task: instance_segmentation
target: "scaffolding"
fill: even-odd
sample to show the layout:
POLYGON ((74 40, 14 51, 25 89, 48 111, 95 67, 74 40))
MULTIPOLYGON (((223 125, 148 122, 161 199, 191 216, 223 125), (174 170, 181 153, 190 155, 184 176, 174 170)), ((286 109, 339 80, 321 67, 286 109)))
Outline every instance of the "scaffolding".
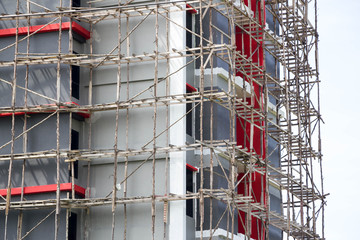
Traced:
MULTIPOLYGON (((8 238, 8 214, 15 211, 18 219, 17 239, 24 239, 44 221, 53 218, 55 227, 54 239, 58 239, 60 213, 63 208, 69 216, 72 209, 83 209, 88 216, 92 209, 101 206, 108 206, 112 217, 110 226, 112 239, 116 237, 116 224, 123 225, 122 239, 127 239, 127 209, 131 204, 150 203, 151 235, 145 237, 155 239, 156 219, 163 219, 163 239, 169 238, 169 209, 172 202, 194 199, 198 202, 198 218, 197 223, 199 239, 212 238, 222 220, 227 223, 227 239, 234 239, 238 235, 237 220, 246 240, 252 238, 254 217, 259 223, 258 239, 269 239, 269 226, 281 229, 284 239, 325 239, 324 224, 324 207, 326 203, 323 182, 320 126, 322 121, 320 112, 317 17, 317 1, 297 0, 274 0, 256 1, 256 6, 251 6, 254 1, 220 1, 210 0, 137 2, 132 0, 122 1, 115 5, 102 7, 96 6, 97 1, 91 1, 80 7, 74 7, 71 0, 67 6, 60 0, 56 10, 41 5, 35 1, 26 1, 26 12, 20 10, 21 0, 17 0, 15 12, 0 15, 0 22, 6 25, 15 24, 14 43, 0 49, 0 54, 13 49, 14 58, 0 62, 0 80, 3 86, 8 85, 11 92, 11 105, 0 107, 0 114, 11 119, 11 140, 3 144, 0 149, 9 148, 9 153, 0 155, 0 161, 7 164, 6 195, 1 195, 0 208, 5 217, 1 223, 4 228, 4 239, 8 238), (25 175, 27 162, 49 159, 56 162, 56 198, 30 200, 25 197, 25 175), (195 150, 199 155, 198 175, 200 180, 197 191, 178 194, 169 191, 172 153, 183 153, 195 150), (80 104, 61 101, 62 66, 82 68, 82 77, 87 79, 87 101, 80 104), (61 149, 61 117, 65 113, 68 118, 70 130, 74 114, 86 115, 87 146, 71 151, 71 130, 67 132, 69 148, 61 149), (109 66, 117 69, 116 78, 115 100, 111 102, 98 102, 94 97, 94 75, 98 68, 109 66), (50 118, 56 118, 56 147, 42 151, 27 151, 28 134, 40 127, 50 118), (112 193, 95 198, 90 194, 93 162, 113 162, 112 193), (46 91, 37 92, 31 89, 30 66, 56 65, 55 97, 47 95, 46 91), (129 127, 132 117, 131 113, 138 109, 152 110, 152 118, 148 120, 148 127, 152 129, 152 138, 141 147, 129 145, 134 129, 129 127), (113 133, 113 148, 104 149, 93 147, 97 132, 93 130, 93 118, 102 113, 107 113, 115 122, 113 133), (58 33, 57 52, 33 53, 31 49, 31 39, 51 24, 59 24, 58 33), (151 163, 150 179, 152 187, 150 195, 127 196, 128 183, 145 164, 151 163), (189 115, 198 118, 198 136, 191 142, 173 144, 171 131, 189 115), (95 26, 105 21, 116 22, 116 44, 104 52, 96 47, 97 37, 93 30, 95 26), (154 39, 142 39, 152 44, 153 51, 138 53, 131 46, 131 37, 150 18, 154 23, 154 39), (130 67, 141 69, 144 64, 152 64, 152 84, 144 86, 141 91, 135 92, 131 89, 130 67), (173 90, 176 86, 176 76, 190 66, 195 66, 198 80, 197 90, 190 92, 173 90), (224 108, 229 114, 228 131, 229 139, 215 139, 214 134, 214 106, 224 108), (88 49, 82 53, 73 53, 73 22, 81 23, 89 29, 88 49), (46 209, 50 212, 26 233, 22 232, 24 211, 36 209, 46 209), (76 193, 75 164, 79 160, 87 172, 84 198, 77 198, 76 193), (71 190, 66 196, 61 194, 60 165, 66 162, 70 171, 71 190), (227 87, 220 89, 215 87, 214 80, 217 70, 215 66, 219 58, 225 64, 227 87), (282 213, 270 210, 269 185, 281 192, 282 213), (194 29, 174 20, 178 16, 192 10, 197 15, 198 29, 194 29), (190 35, 196 44, 189 46, 174 45, 171 39, 177 30, 190 35), (214 182, 214 164, 220 166, 228 188, 217 188, 214 182), (13 164, 22 161, 21 186, 12 186, 13 164), (275 74, 270 74, 260 59, 271 56, 276 64, 275 74), (255 199, 252 184, 257 175, 261 177, 261 198, 255 199), (226 20, 227 30, 225 31, 212 22, 212 14, 217 14, 226 20), (225 203, 226 208, 219 219, 213 219, 215 202, 225 203), (30 127, 26 120, 35 113, 46 114, 45 118, 30 127), (158 196, 155 180, 159 174, 163 175, 164 194, 158 196), (30 94, 46 100, 46 104, 34 105, 26 102, 30 94), (269 160, 275 152, 280 153, 280 166, 273 166, 269 160), (136 169, 128 169, 130 157, 140 156, 136 169), (183 114, 173 116, 174 107, 190 105, 183 114), (165 162, 165 172, 160 173, 156 166, 160 155, 165 162), (17 76, 19 69, 25 72, 25 84, 19 86, 17 76), (20 114, 23 120, 22 133, 16 131, 15 123, 20 114), (32 21, 41 19, 46 23, 40 28, 32 29, 32 21), (21 153, 14 150, 15 142, 20 139, 24 143, 21 153), (3 69, 13 69, 11 80, 1 75, 3 69), (276 150, 268 151, 269 138, 276 141, 276 150), (12 197, 13 188, 20 188, 20 199, 12 197), (122 208, 123 222, 116 223, 118 210, 122 208), (275 29, 270 29, 266 21, 267 17, 273 19, 275 29), (248 49, 239 48, 238 42, 249 41, 248 49), (24 101, 20 104, 16 102, 17 94, 24 94, 24 101), (209 105, 210 119, 204 119, 204 111, 209 105), (204 225, 205 218, 210 219, 209 230, 204 225), (238 142, 239 132, 243 134, 242 145, 238 142), (159 126, 159 118, 163 118, 166 126, 159 126), (238 189, 242 183, 246 187, 241 194, 238 189), (67 53, 61 48, 65 43, 69 46, 67 53), (62 37, 67 31, 69 36, 66 43, 62 37), (67 30, 62 26, 66 21, 70 22, 67 30), (165 73, 160 73, 160 65, 165 66, 165 73), (26 48, 18 48, 21 42, 26 43, 26 48), (162 209, 163 215, 157 216, 157 209, 162 209), (225 169, 224 162, 220 158, 226 160, 229 167, 225 169), (260 146, 256 148, 254 141, 260 141, 260 146), (124 163, 120 169, 118 163, 120 159, 124 163), (20 33, 25 26, 25 33, 20 33)), ((86 217, 82 230, 84 239, 90 239, 91 232, 90 223, 86 217)), ((70 87, 74 77, 69 75, 70 87)), ((68 217, 65 228, 69 228, 68 217)))

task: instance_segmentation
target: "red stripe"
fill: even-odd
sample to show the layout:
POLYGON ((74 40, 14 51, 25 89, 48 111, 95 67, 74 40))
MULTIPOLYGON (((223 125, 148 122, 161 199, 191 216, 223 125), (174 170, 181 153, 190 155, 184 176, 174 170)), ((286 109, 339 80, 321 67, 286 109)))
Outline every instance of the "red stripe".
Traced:
POLYGON ((186 4, 186 8, 189 10, 186 10, 193 14, 197 14, 198 13, 196 9, 189 4, 186 4))
MULTIPOLYGON (((44 27, 44 25, 40 25, 32 26, 29 27, 29 33, 31 34, 38 30, 37 34, 38 33, 43 33, 59 31, 60 30, 60 26, 59 22, 54 24, 50 24, 44 27)), ((76 22, 72 22, 72 27, 73 31, 77 33, 86 39, 90 39, 90 32, 76 22)), ((16 34, 16 28, 10 28, 8 29, 0 29, 0 37, 6 37, 15 36, 16 34)), ((27 35, 28 33, 28 27, 22 27, 18 28, 18 35, 27 35)), ((70 29, 70 22, 65 22, 61 24, 61 29, 65 31, 70 29)))
MULTIPOLYGON (((24 195, 31 194, 47 193, 52 192, 56 192, 57 188, 57 184, 50 184, 52 185, 48 185, 32 186, 24 187, 24 195)), ((76 194, 82 197, 86 196, 85 195, 85 188, 81 187, 77 185, 74 185, 74 189, 76 194)), ((72 189, 72 184, 70 183, 63 183, 61 184, 60 185, 60 191, 71 191, 72 189)), ((11 188, 11 196, 14 196, 21 195, 21 187, 19 188, 11 188)), ((0 189, 0 195, 4 197, 7 195, 7 189, 0 189)))
POLYGON ((192 172, 197 172, 198 170, 199 169, 189 164, 186 164, 186 168, 189 170, 194 171, 192 172))
POLYGON ((87 40, 88 39, 90 39, 91 35, 89 31, 77 23, 76 22, 72 22, 72 27, 73 31, 74 31, 83 37, 87 40))
POLYGON ((187 83, 186 84, 186 90, 190 92, 197 92, 197 89, 191 85, 187 83))
POLYGON ((83 117, 84 118, 90 118, 90 114, 88 113, 78 112, 75 114, 77 114, 83 117))

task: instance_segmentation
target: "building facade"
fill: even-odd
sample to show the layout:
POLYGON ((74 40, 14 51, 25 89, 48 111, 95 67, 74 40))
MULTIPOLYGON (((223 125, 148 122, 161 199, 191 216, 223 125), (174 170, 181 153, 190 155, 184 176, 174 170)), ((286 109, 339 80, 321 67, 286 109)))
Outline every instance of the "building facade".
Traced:
POLYGON ((316 11, 316 1, 291 0, 183 1, 118 1, 110 0, 94 1, 60 0, 15 1, 5 0, 0 3, 0 111, 0 225, 0 234, 5 239, 254 239, 325 239, 323 210, 325 199, 322 184, 322 166, 319 101, 318 42, 316 11))

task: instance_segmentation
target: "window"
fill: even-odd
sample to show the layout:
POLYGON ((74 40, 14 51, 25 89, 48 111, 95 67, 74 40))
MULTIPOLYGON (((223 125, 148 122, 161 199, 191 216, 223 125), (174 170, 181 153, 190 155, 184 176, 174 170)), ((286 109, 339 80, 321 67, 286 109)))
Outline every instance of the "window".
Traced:
POLYGON ((72 75, 72 97, 79 99, 80 95, 80 68, 81 67, 72 65, 71 67, 72 75))
MULTIPOLYGON (((186 14, 186 28, 191 31, 193 31, 193 13, 192 15, 191 11, 187 11, 186 14)), ((191 32, 187 31, 186 32, 186 46, 190 48, 194 47, 193 46, 193 34, 191 32)))
MULTIPOLYGON (((71 69, 72 83, 72 89, 71 96, 77 99, 79 99, 80 95, 80 68, 79 66, 71 65, 71 69)), ((73 51, 73 54, 78 54, 77 52, 73 51)))
MULTIPOLYGON (((189 168, 187 164, 186 171, 186 192, 194 192, 194 170, 189 168)), ((186 215, 190 217, 194 217, 194 199, 190 199, 186 200, 186 215)))
MULTIPOLYGON (((193 136, 193 114, 194 110, 190 112, 189 112, 194 106, 194 104, 190 102, 188 103, 186 103, 186 113, 187 111, 186 120, 186 134, 190 135, 188 136, 193 136)), ((197 92, 197 89, 189 84, 190 83, 186 83, 186 92, 187 94, 195 92, 197 92)))
POLYGON ((77 214, 72 212, 71 212, 68 221, 69 219, 68 224, 69 224, 68 229, 68 240, 76 240, 76 236, 77 222, 77 214))
POLYGON ((73 0, 72 3, 72 7, 80 7, 81 5, 81 0, 73 0))
MULTIPOLYGON (((190 112, 189 111, 193 108, 193 103, 189 102, 190 103, 186 103, 186 112, 188 112, 189 112, 186 116, 186 134, 190 135, 188 136, 193 136, 192 131, 193 133, 193 111, 190 112)), ((191 90, 190 92, 187 88, 186 93, 191 93, 191 90)))
MULTIPOLYGON (((79 148, 79 132, 75 130, 72 129, 71 132, 71 150, 78 150, 79 148)), ((73 162, 74 166, 74 178, 78 179, 78 161, 74 161, 76 162, 73 162)), ((69 176, 72 177, 72 172, 70 168, 69 176)))

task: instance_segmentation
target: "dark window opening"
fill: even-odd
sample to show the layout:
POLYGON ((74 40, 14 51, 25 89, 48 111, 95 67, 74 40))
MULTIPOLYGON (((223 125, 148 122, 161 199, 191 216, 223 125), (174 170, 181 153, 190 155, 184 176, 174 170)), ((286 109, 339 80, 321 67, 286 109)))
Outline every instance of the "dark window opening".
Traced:
MULTIPOLYGON (((192 11, 186 11, 186 29, 187 27, 186 36, 186 47, 191 48, 195 47, 194 46, 193 35, 192 31, 194 31, 194 30, 193 26, 195 17, 192 11)), ((191 103, 187 103, 186 106, 186 112, 188 113, 186 116, 186 134, 190 135, 188 136, 193 136, 193 112, 188 112, 193 108, 193 104, 191 103)), ((186 93, 190 93, 193 91, 189 91, 187 88, 186 93)), ((186 52, 189 54, 192 52, 188 51, 186 52)))
POLYGON ((76 236, 77 222, 77 214, 72 212, 71 211, 71 215, 70 213, 68 224, 69 224, 68 229, 68 240, 76 240, 76 236))
POLYGON ((80 7, 81 5, 81 0, 73 0, 72 3, 72 7, 80 7))
MULTIPOLYGON (((186 41, 186 47, 190 48, 194 48, 194 33, 193 35, 194 29, 194 20, 196 15, 194 15, 191 11, 187 11, 186 14, 186 20, 185 18, 186 24, 186 28, 189 30, 187 30, 185 35, 186 41)), ((188 54, 192 53, 191 51, 187 51, 188 54)))
POLYGON ((81 67, 72 65, 71 67, 72 75, 72 97, 79 99, 80 95, 80 68, 81 67))
MULTIPOLYGON (((75 130, 72 129, 71 132, 71 150, 78 150, 79 148, 79 132, 75 130)), ((74 178, 78 179, 78 161, 75 161, 74 164, 74 178)), ((69 176, 72 177, 72 172, 70 168, 69 176)))
POLYGON ((71 143, 71 150, 78 150, 79 148, 79 132, 75 130, 72 129, 71 132, 72 133, 71 140, 72 140, 71 143))
MULTIPOLYGON (((188 136, 193 136, 193 114, 192 110, 190 113, 189 111, 193 108, 193 104, 191 103, 186 103, 186 112, 189 112, 186 116, 186 134, 190 135, 188 136)), ((186 89, 186 93, 191 93, 191 91, 187 90, 186 89)))
MULTIPOLYGON (((186 14, 186 28, 188 29, 186 32, 186 47, 191 48, 193 48, 193 36, 192 32, 187 31, 189 30, 192 31, 193 31, 193 14, 189 11, 187 11, 186 14)), ((187 53, 191 53, 189 50, 187 53)))
MULTIPOLYGON (((196 32, 199 36, 200 35, 200 14, 197 14, 193 17, 195 18, 194 22, 195 34, 196 32)), ((200 37, 198 36, 195 36, 195 46, 200 46, 200 37)), ((199 53, 199 50, 198 51, 199 53)))
POLYGON ((73 40, 79 43, 80 44, 82 44, 86 42, 86 39, 82 36, 76 32, 74 31, 72 31, 73 35, 73 40))
MULTIPOLYGON (((71 82, 72 89, 71 96, 77 99, 79 99, 80 95, 80 68, 79 66, 71 65, 71 69, 72 83, 71 82)), ((73 51, 73 54, 78 54, 77 52, 73 51)))
MULTIPOLYGON (((188 169, 186 169, 186 192, 194 192, 193 181, 193 171, 188 169)), ((190 217, 194 217, 194 201, 193 199, 189 199, 187 200, 186 201, 186 215, 190 217)))

